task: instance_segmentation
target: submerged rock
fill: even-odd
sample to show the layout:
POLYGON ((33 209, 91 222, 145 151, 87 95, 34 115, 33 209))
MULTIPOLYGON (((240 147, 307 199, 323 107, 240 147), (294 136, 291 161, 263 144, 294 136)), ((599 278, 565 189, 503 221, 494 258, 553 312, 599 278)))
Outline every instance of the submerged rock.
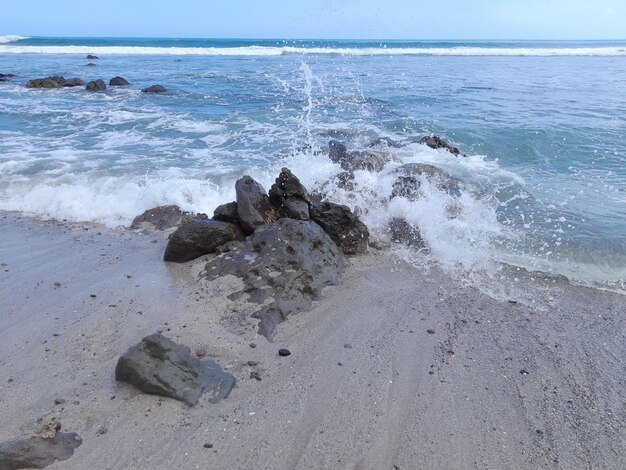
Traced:
POLYGON ((345 255, 352 255, 366 252, 369 238, 369 232, 366 226, 347 206, 341 205, 326 201, 311 208, 311 219, 321 226, 323 229, 342 250, 345 255))
POLYGON ((98 65, 94 63, 89 63, 85 65, 88 67, 95 67, 98 65))
POLYGON ((389 155, 383 155, 370 151, 364 152, 354 151, 350 152, 344 143, 332 139, 329 143, 329 158, 335 163, 339 163, 343 169, 349 171, 366 170, 372 172, 378 172, 382 171, 384 167, 391 159, 389 155))
POLYGON ((142 229, 149 228, 159 230, 165 230, 179 225, 184 215, 189 214, 183 211, 176 205, 167 205, 165 206, 159 206, 145 211, 133 220, 130 227, 132 229, 142 229))
POLYGON ((274 223, 260 227, 244 242, 233 244, 228 252, 208 262, 206 266, 206 276, 210 281, 226 274, 237 275, 243 279, 245 289, 241 292, 233 294, 230 298, 237 298, 247 294, 249 302, 264 304, 252 317, 260 319, 259 332, 271 340, 277 324, 283 321, 292 313, 310 309, 313 300, 318 299, 324 286, 337 284, 345 264, 345 259, 341 251, 322 228, 314 222, 283 218, 274 223))
POLYGON ((283 217, 305 220, 309 219, 310 197, 306 189, 300 182, 298 178, 287 168, 283 168, 280 174, 270 189, 269 194, 270 200, 278 210, 280 215, 283 217))
POLYGON ((458 148, 452 146, 444 140, 437 136, 425 136, 418 141, 418 143, 424 144, 431 148, 436 149, 445 149, 454 155, 459 156, 465 156, 460 152, 458 148))
POLYGON ((64 77, 60 76, 50 76, 52 77, 41 78, 30 80, 26 83, 26 88, 39 88, 48 89, 59 88, 63 87, 65 81, 64 77))
POLYGON ((126 86, 131 84, 124 78, 120 76, 116 76, 111 79, 109 83, 110 86, 126 86))
POLYGON ((85 83, 82 79, 78 78, 70 78, 72 79, 68 79, 63 83, 63 87, 74 87, 81 86, 85 85, 85 83))
POLYGON ((244 239, 244 235, 235 224, 213 220, 195 220, 179 227, 172 235, 168 242, 164 256, 164 261, 179 262, 184 262, 192 260, 203 255, 216 252, 218 247, 228 242, 244 239))
POLYGON ((96 60, 100 58, 96 56, 91 54, 88 54, 86 57, 86 59, 91 60, 96 60))
POLYGON ((106 85, 104 81, 100 79, 97 80, 88 82, 86 85, 86 90, 91 92, 102 91, 106 90, 106 85))
POLYGON ((75 449, 79 447, 82 443, 81 437, 74 433, 55 433, 55 435, 48 438, 40 437, 32 437, 0 443, 0 470, 40 469, 50 465, 57 461, 64 461, 70 458, 73 454, 75 449))
POLYGON ((243 231, 248 234, 252 233, 257 228, 261 226, 273 223, 279 218, 279 214, 272 205, 268 196, 262 186, 249 176, 244 176, 236 182, 235 186, 238 217, 240 226, 243 231))
POLYGON ((144 338, 141 342, 129 349, 118 361, 115 371, 116 380, 129 383, 146 393, 169 397, 183 402, 190 406, 197 404, 203 394, 208 393, 210 402, 216 402, 228 396, 235 383, 235 377, 223 371, 217 363, 211 360, 201 361, 192 356, 189 348, 178 344, 160 334, 155 334, 144 338))
POLYGON ((421 184, 419 176, 422 176, 432 182, 438 188, 453 196, 457 197, 461 196, 460 183, 458 179, 453 177, 443 170, 433 165, 416 163, 411 163, 400 166, 393 171, 399 175, 393 185, 391 198, 400 197, 404 197, 412 201, 416 200, 419 196, 419 189, 421 184))
POLYGON ((160 85, 153 85, 148 87, 141 90, 142 92, 147 93, 163 93, 167 91, 166 88, 160 85))

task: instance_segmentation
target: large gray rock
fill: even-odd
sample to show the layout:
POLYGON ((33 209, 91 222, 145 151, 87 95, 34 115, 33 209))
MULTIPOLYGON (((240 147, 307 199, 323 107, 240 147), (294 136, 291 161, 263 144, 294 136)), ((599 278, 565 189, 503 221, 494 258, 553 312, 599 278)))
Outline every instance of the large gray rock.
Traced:
POLYGON ((392 160, 389 154, 376 153, 372 151, 348 151, 346 145, 340 141, 331 140, 329 143, 329 158, 335 163, 339 163, 343 169, 348 171, 365 170, 372 172, 378 172, 382 171, 386 163, 392 160))
POLYGON ((73 454, 75 449, 81 445, 82 441, 78 435, 74 433, 57 433, 52 437, 48 438, 38 437, 33 437, 5 442, 0 444, 0 470, 36 469, 40 469, 52 464, 56 461, 64 461, 70 458, 73 454))
POLYGON ((245 287, 243 291, 233 294, 230 298, 239 298, 247 294, 248 301, 264 305, 252 317, 260 319, 259 332, 271 340, 277 324, 283 321, 292 313, 310 309, 312 301, 320 297, 323 287, 338 283, 345 264, 345 258, 337 246, 315 222, 283 218, 275 223, 258 228, 245 242, 233 244, 229 251, 208 262, 205 272, 209 280, 228 274, 242 277, 245 287))
POLYGON ((280 216, 285 217, 303 220, 307 220, 310 218, 309 209, 311 202, 310 197, 306 189, 300 182, 298 178, 287 168, 283 168, 280 174, 270 189, 269 196, 271 203, 278 209, 280 216))
POLYGON ((258 227, 275 222, 279 217, 278 213, 271 203, 270 200, 262 186, 249 176, 244 176, 236 182, 235 186, 238 217, 240 226, 243 231, 248 234, 252 233, 258 227))
POLYGON ((391 236, 391 240, 393 243, 402 244, 410 247, 419 248, 424 248, 425 244, 422 238, 419 228, 410 224, 403 218, 392 218, 388 224, 388 228, 391 236))
POLYGON ((222 245, 228 242, 236 240, 243 240, 244 236, 240 229, 235 225, 230 223, 212 220, 195 220, 179 227, 172 235, 168 242, 164 256, 164 261, 179 262, 186 262, 206 254, 213 253, 222 245))
POLYGON ((203 394, 208 393, 210 402, 216 402, 228 396, 235 383, 235 379, 231 374, 225 373, 217 363, 211 360, 201 361, 191 355, 189 348, 178 344, 159 334, 154 334, 146 337, 136 345, 131 347, 118 361, 115 371, 115 380, 132 384, 140 390, 146 393, 169 397, 183 402, 190 406, 197 404, 203 394))
POLYGON ((124 78, 120 76, 116 76, 111 79, 109 83, 110 86, 126 86, 131 84, 124 78))
POLYGON ((345 255, 352 255, 366 252, 369 239, 369 232, 366 226, 347 206, 341 205, 326 201, 311 207, 311 219, 321 226, 323 229, 342 250, 345 255))
POLYGON ((214 220, 232 223, 237 224, 239 223, 237 207, 237 202, 231 202, 218 206, 215 210, 212 219, 214 220))
POLYGON ((46 89, 59 88, 63 87, 65 81, 64 77, 58 76, 50 76, 52 77, 41 78, 30 80, 26 83, 26 88, 37 88, 46 89))
POLYGON ((449 143, 437 136, 426 136, 419 139, 418 143, 424 144, 431 148, 436 149, 444 149, 456 156, 465 156, 460 152, 458 148, 451 146, 449 143))
POLYGON ((86 85, 86 90, 89 91, 93 92, 102 91, 106 90, 106 85, 103 80, 99 79, 97 80, 88 82, 86 85))
POLYGON ((391 198, 400 197, 404 197, 412 201, 416 200, 420 196, 419 191, 421 184, 420 177, 426 178, 434 184, 439 189, 455 197, 459 197, 461 193, 459 180, 453 177, 443 170, 433 165, 416 163, 402 165, 393 171, 399 175, 393 185, 391 198))

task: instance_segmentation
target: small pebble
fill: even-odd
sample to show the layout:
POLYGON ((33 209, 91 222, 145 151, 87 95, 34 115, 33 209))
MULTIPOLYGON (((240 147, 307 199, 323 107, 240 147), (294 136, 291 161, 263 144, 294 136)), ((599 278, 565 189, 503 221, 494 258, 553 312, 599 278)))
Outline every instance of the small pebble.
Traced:
POLYGON ((100 426, 96 433, 98 435, 102 435, 106 434, 108 430, 105 426, 100 426))
POLYGON ((199 358, 200 358, 204 357, 207 353, 207 352, 206 348, 199 348, 195 350, 195 355, 199 358))
POLYGON ((257 371, 252 371, 250 374, 250 378, 252 378, 258 381, 261 381, 261 377, 259 372, 257 371))
POLYGON ((278 352, 279 356, 283 357, 288 356, 292 353, 287 349, 280 349, 278 352))
POLYGON ((91 299, 92 298, 96 298, 97 297, 96 294, 90 294, 91 299))
POLYGON ((528 371, 524 370, 526 369, 521 369, 523 370, 520 370, 520 374, 524 375, 528 375, 529 374, 528 371))
POLYGON ((427 332, 429 334, 435 334, 435 330, 431 329, 428 329, 427 332))
POLYGON ((60 405, 66 403, 66 400, 64 399, 58 398, 60 399, 55 399, 54 402, 55 405, 60 405))
POLYGON ((213 444, 209 443, 205 443, 204 445, 205 446, 203 447, 208 449, 213 448, 213 444))
POLYGON ((247 362, 248 366, 249 366, 253 367, 258 365, 258 362, 257 361, 253 361, 251 360, 247 362))
POLYGON ((352 345, 348 343, 346 343, 345 345, 344 343, 344 348, 348 349, 352 349, 352 345))
POLYGON ((251 343, 249 344, 250 348, 255 348, 258 346, 254 343, 251 343))

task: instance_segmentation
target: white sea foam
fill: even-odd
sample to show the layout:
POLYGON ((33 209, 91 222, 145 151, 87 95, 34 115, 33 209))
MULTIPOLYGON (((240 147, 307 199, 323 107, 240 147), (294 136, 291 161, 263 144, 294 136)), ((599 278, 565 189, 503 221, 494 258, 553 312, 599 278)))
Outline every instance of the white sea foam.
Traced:
POLYGON ((82 55, 94 53, 100 55, 173 55, 226 56, 278 56, 286 54, 305 55, 326 55, 330 54, 356 56, 396 56, 403 55, 426 56, 519 56, 542 57, 565 56, 626 56, 626 47, 557 47, 517 48, 513 47, 505 48, 484 47, 398 48, 369 48, 295 47, 288 46, 282 47, 257 46, 216 48, 188 47, 150 47, 128 46, 34 46, 0 45, 0 54, 78 54, 82 55))
POLYGON ((28 37, 21 36, 15 35, 0 35, 0 44, 5 44, 25 39, 28 39, 28 37))

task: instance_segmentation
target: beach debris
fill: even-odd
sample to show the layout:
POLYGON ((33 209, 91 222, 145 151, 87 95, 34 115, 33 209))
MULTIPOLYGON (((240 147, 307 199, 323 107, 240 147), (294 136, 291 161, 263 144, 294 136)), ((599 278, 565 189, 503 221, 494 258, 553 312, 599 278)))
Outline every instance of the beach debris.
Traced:
POLYGON ((83 86, 86 84, 82 79, 78 78, 71 78, 66 80, 65 80, 63 84, 63 87, 72 87, 83 86))
POLYGON ((345 255, 353 255, 367 252, 369 236, 369 232, 366 225, 351 211, 349 207, 326 201, 318 205, 314 205, 311 209, 311 219, 321 226, 330 237, 342 250, 345 255))
POLYGON ((166 88, 160 85, 152 85, 148 87, 141 90, 142 92, 147 93, 163 93, 167 91, 166 88))
POLYGON ((154 334, 144 338, 136 345, 131 347, 118 361, 115 371, 116 380, 129 383, 145 393, 169 397, 183 402, 190 406, 196 405, 203 394, 208 394, 210 402, 214 403, 227 397, 235 384, 235 377, 223 371, 217 363, 211 360, 201 361, 193 357, 188 347, 180 345, 160 334, 154 334))
POLYGON ((105 435, 108 431, 107 427, 103 425, 101 426, 100 426, 96 432, 96 435, 101 436, 101 435, 105 435))
POLYGON ((291 352, 287 349, 283 349, 279 349, 278 353, 280 355, 278 356, 285 357, 291 355, 291 352))
POLYGON ((295 175, 287 168, 282 168, 281 172, 270 189, 269 194, 270 201, 278 210, 280 216, 290 218, 302 220, 308 220, 310 217, 310 211, 311 199, 306 189, 295 175))
POLYGON ((388 229, 390 233, 392 242, 406 245, 406 246, 418 248, 424 248, 425 244, 421 236, 419 228, 408 223, 404 218, 398 217, 393 217, 388 224, 388 229))
POLYGON ((275 222, 279 217, 277 210, 273 207, 268 196, 262 186, 249 176, 246 175, 237 181, 235 185, 237 209, 239 224, 244 233, 251 234, 258 227, 275 222))
POLYGON ((241 277, 245 287, 242 292, 231 294, 231 298, 241 297, 245 294, 250 302, 264 305, 251 316, 260 319, 259 332, 271 340, 277 324, 285 320, 291 313, 310 309, 313 300, 318 299, 324 286, 337 284, 345 264, 345 259, 343 253, 322 228, 314 222, 283 218, 272 224, 259 227, 245 242, 233 243, 225 253, 209 261, 205 269, 205 276, 210 280, 229 274, 241 277))
POLYGON ((86 59, 91 60, 96 60, 100 58, 92 54, 88 54, 86 57, 86 59))
POLYGON ((65 81, 64 77, 60 76, 49 76, 51 77, 33 79, 28 81, 26 84, 26 88, 48 89, 59 88, 63 87, 65 81))
POLYGON ((98 91, 102 91, 106 90, 106 85, 103 80, 99 79, 97 80, 88 82, 86 85, 85 89, 88 91, 94 92, 98 91))
POLYGON ((454 155, 459 156, 466 156, 460 152, 458 148, 451 146, 448 142, 437 136, 433 135, 431 136, 425 136, 419 139, 418 143, 426 145, 431 148, 436 149, 443 149, 447 150, 454 155))
POLYGON ((228 242, 238 240, 243 240, 244 236, 239 227, 231 223, 212 220, 197 220, 181 226, 173 233, 167 244, 163 259, 166 261, 177 262, 184 262, 189 261, 203 255, 216 252, 217 248, 228 242))
POLYGON ((115 76, 109 81, 109 85, 112 86, 126 86, 131 84, 124 78, 120 76, 115 76))
POLYGON ((81 437, 74 433, 62 433, 55 429, 53 434, 49 437, 35 436, 0 443, 0 469, 5 470, 32 469, 40 469, 50 465, 57 461, 64 461, 70 458, 73 454, 75 449, 79 447, 82 443, 81 437))

